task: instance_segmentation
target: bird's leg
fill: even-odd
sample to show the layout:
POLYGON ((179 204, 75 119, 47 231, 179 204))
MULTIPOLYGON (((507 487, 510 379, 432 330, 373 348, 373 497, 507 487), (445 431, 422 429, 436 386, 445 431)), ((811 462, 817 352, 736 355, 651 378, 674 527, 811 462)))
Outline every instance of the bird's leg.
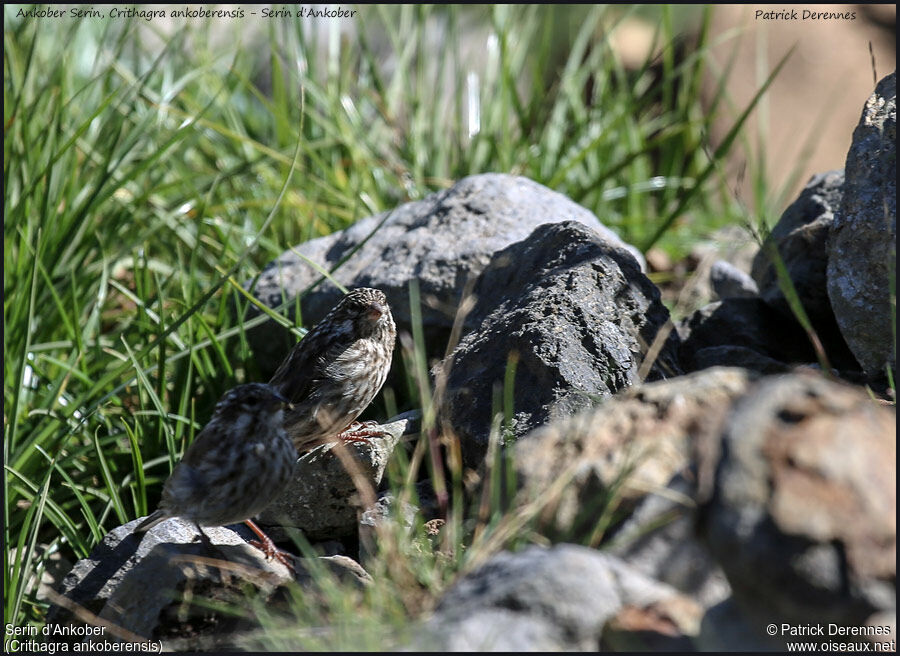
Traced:
POLYGON ((199 534, 199 539, 207 549, 212 549, 213 545, 210 539, 202 529, 199 523, 194 522, 199 534))
POLYGON ((259 540, 250 540, 249 544, 263 551, 267 560, 274 557, 291 571, 295 571, 291 556, 288 552, 278 549, 273 540, 260 529, 251 519, 246 519, 245 523, 259 538, 259 540))
POLYGON ((383 431, 374 429, 377 423, 371 420, 363 422, 353 422, 336 437, 345 442, 357 442, 368 443, 370 437, 380 437, 387 434, 383 431))

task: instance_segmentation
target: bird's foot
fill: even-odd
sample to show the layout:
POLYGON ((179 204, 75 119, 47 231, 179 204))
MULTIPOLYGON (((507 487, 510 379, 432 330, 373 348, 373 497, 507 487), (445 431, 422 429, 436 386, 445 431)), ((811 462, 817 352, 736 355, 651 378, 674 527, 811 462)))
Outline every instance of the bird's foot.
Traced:
POLYGON ((292 572, 296 572, 293 562, 293 556, 289 552, 279 549, 271 538, 262 531, 253 521, 248 519, 244 523, 261 539, 257 540, 249 540, 248 543, 264 552, 267 561, 274 558, 283 564, 292 572))
POLYGON ((337 436, 340 441, 347 442, 355 442, 368 443, 370 437, 380 437, 386 435, 385 431, 376 430, 377 423, 371 420, 363 422, 353 422, 342 432, 337 436))

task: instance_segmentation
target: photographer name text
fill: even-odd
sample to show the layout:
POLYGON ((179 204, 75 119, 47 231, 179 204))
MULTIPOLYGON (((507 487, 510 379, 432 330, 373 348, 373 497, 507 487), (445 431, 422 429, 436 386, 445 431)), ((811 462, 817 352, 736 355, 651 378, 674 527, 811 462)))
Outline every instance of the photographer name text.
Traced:
POLYGON ((799 11, 795 9, 771 11, 759 10, 755 10, 755 20, 774 21, 803 21, 856 20, 856 11, 817 11, 806 9, 799 11))

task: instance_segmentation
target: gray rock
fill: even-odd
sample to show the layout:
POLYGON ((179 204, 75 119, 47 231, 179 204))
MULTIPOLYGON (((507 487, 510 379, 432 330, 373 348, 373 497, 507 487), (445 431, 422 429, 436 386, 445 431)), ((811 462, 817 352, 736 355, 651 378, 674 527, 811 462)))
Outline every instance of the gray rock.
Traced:
POLYGON ((713 366, 737 366, 765 373, 776 373, 786 370, 788 364, 816 362, 816 358, 808 337, 797 322, 777 312, 760 298, 727 298, 700 309, 684 320, 678 326, 682 341, 680 356, 685 370, 694 371, 713 366))
POLYGON ((715 295, 720 299, 732 297, 755 297, 758 293, 757 285, 753 278, 725 260, 716 260, 710 270, 710 282, 715 295))
MULTIPOLYGON (((685 278, 691 275, 698 276, 690 285, 678 286, 678 294, 670 300, 678 303, 680 307, 692 311, 718 299, 734 296, 734 285, 715 290, 715 284, 723 284, 714 278, 712 269, 719 261, 729 266, 728 278, 740 278, 742 287, 748 285, 745 276, 750 273, 752 261, 759 249, 759 244, 747 228, 737 225, 727 225, 717 230, 707 238, 700 241, 693 246, 687 258, 675 264, 672 270, 677 276, 685 278)), ((741 298, 745 294, 736 294, 741 298)))
MULTIPOLYGON (((248 585, 266 600, 277 588, 293 580, 302 584, 310 581, 311 575, 303 559, 293 557, 294 573, 277 560, 268 561, 260 550, 248 544, 241 535, 253 535, 243 525, 204 528, 211 545, 202 544, 195 526, 179 518, 170 518, 143 534, 132 533, 139 519, 112 530, 86 559, 78 561, 62 582, 59 592, 65 600, 64 606, 52 606, 47 621, 54 625, 80 624, 72 608, 85 609, 114 626, 96 641, 155 639, 206 638, 213 632, 215 646, 229 645, 237 634, 254 626, 249 618, 236 618, 193 603, 193 599, 211 598, 221 603, 239 603, 246 598, 248 585)), ((370 579, 365 571, 350 558, 323 558, 322 563, 333 572, 364 584, 370 579)), ((81 637, 71 637, 76 643, 81 637)))
POLYGON ((409 503, 400 501, 391 492, 381 494, 375 504, 362 512, 358 522, 360 561, 367 562, 378 554, 378 532, 389 524, 394 528, 398 523, 405 542, 410 540, 414 529, 417 507, 409 503))
MULTIPOLYGON (((162 608, 173 601, 172 591, 187 580, 186 569, 169 561, 204 556, 227 560, 249 568, 271 573, 285 582, 291 578, 288 570, 278 561, 266 561, 263 553, 250 545, 235 531, 224 527, 212 527, 204 529, 215 549, 209 550, 200 540, 194 525, 174 517, 163 522, 144 534, 133 534, 132 529, 138 524, 136 520, 110 531, 86 559, 79 560, 63 581, 59 592, 73 602, 93 613, 119 622, 123 629, 150 638, 162 608), (146 590, 139 590, 139 600, 122 599, 121 589, 126 585, 130 588, 145 586, 146 590), (114 597, 130 611, 127 617, 118 617, 115 608, 108 603, 114 597), (148 580, 148 567, 152 567, 153 585, 148 580)), ((50 613, 51 621, 63 623, 72 618, 66 609, 56 606, 50 613)))
MULTIPOLYGON (((496 253, 475 287, 476 304, 467 321, 475 329, 466 335, 444 363, 434 370, 436 376, 449 369, 446 391, 440 412, 442 421, 460 438, 463 458, 467 466, 477 467, 486 453, 491 425, 500 406, 510 353, 518 359, 514 380, 511 434, 518 437, 556 417, 569 415, 637 382, 646 349, 668 318, 668 312, 660 302, 659 291, 642 273, 629 253, 614 247, 580 224, 568 222, 538 227, 528 238, 496 253)), ((678 374, 677 336, 672 330, 649 371, 649 380, 678 374)))
POLYGON ((896 597, 896 411, 871 399, 863 389, 827 381, 819 373, 809 372, 763 378, 736 404, 717 447, 706 450, 701 462, 700 533, 727 575, 735 600, 747 615, 748 623, 760 632, 770 622, 777 624, 837 623, 842 626, 861 626, 874 612, 894 610, 896 597), (702 482, 714 478, 713 485, 702 482))
MULTIPOLYGON (((451 188, 376 216, 365 218, 343 231, 303 243, 281 255, 263 270, 252 293, 270 308, 288 300, 293 315, 293 299, 310 287, 321 275, 300 256, 302 255, 329 271, 349 257, 332 275, 345 287, 377 287, 385 292, 399 329, 410 329, 409 282, 416 279, 423 300, 422 324, 435 343, 435 355, 441 358, 466 281, 477 276, 487 264, 493 253, 527 237, 539 224, 578 221, 609 243, 625 248, 643 265, 643 258, 637 250, 625 244, 592 213, 562 195, 526 178, 502 174, 482 174, 461 179, 451 188)), ((295 341, 286 330, 271 320, 247 332, 254 355, 264 373, 272 373, 295 341)), ((301 298, 302 317, 307 327, 320 320, 337 302, 341 292, 328 280, 301 298)), ((251 307, 248 317, 259 314, 251 307)))
POLYGON ((359 560, 364 563, 377 555, 377 546, 380 530, 390 528, 403 534, 406 542, 413 540, 421 541, 422 536, 414 534, 417 513, 426 522, 438 518, 438 509, 435 495, 430 480, 421 480, 415 486, 415 502, 418 506, 398 498, 390 489, 380 493, 376 503, 361 514, 359 521, 359 560))
MULTIPOLYGON (((477 569, 459 581, 445 593, 432 616, 418 632, 417 647, 445 651, 555 651, 564 650, 597 651, 606 625, 625 607, 647 609, 682 600, 674 590, 633 571, 620 560, 588 548, 572 545, 559 545, 550 549, 533 546, 515 554, 506 552, 495 555, 477 569)), ((684 624, 699 623, 699 612, 686 609, 684 624)))
POLYGON ((286 527, 301 529, 308 540, 336 539, 356 535, 360 508, 367 506, 365 495, 371 494, 373 499, 393 449, 403 436, 418 432, 420 411, 409 411, 376 428, 384 432, 384 436, 371 438, 365 443, 331 443, 319 446, 299 457, 294 470, 293 479, 284 490, 259 516, 259 522, 275 541, 282 539, 285 532, 278 529, 286 527))
POLYGON ((881 81, 866 103, 859 123, 855 130, 845 166, 846 177, 840 209, 836 212, 828 249, 827 291, 840 331, 862 367, 872 378, 883 376, 887 363, 897 370, 892 324, 891 285, 896 278, 896 74, 892 73, 881 81))

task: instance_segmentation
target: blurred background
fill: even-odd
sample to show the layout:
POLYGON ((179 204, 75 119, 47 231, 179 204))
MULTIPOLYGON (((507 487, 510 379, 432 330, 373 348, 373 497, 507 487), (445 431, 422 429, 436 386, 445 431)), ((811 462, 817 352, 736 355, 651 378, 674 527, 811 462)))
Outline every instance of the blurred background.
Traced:
MULTIPOLYGON (((771 65, 779 60, 790 48, 795 47, 794 53, 772 85, 757 114, 748 126, 748 141, 759 148, 758 157, 764 157, 769 176, 780 183, 791 180, 792 184, 786 189, 788 200, 793 199, 812 174, 842 167, 865 101, 874 89, 875 82, 896 69, 896 5, 857 5, 841 4, 813 5, 724 5, 718 5, 713 19, 714 31, 720 35, 735 29, 740 31, 733 73, 728 82, 729 93, 739 107, 750 99, 771 65), (755 13, 791 10, 816 12, 851 13, 855 20, 756 20, 755 13)), ((730 55, 730 45, 724 43, 713 50, 716 61, 724 64, 730 55)), ((713 134, 722 134, 728 127, 718 124, 713 134)), ((734 154, 731 168, 742 155, 734 154)))
MULTIPOLYGON (((747 181, 737 179, 748 158, 762 158, 771 181, 786 182, 785 193, 793 198, 813 173, 842 167, 864 101, 874 88, 873 62, 878 80, 896 68, 896 6, 891 4, 826 4, 772 5, 717 3, 709 29, 712 66, 703 79, 704 103, 713 104, 720 78, 730 66, 725 87, 734 114, 747 105, 778 61, 793 47, 794 52, 748 121, 746 136, 752 153, 742 144, 730 155, 728 173, 733 184, 747 194, 747 181), (803 11, 851 15, 851 19, 803 19, 803 11), (801 20, 764 19, 757 14, 784 12, 797 11, 801 20)), ((460 6, 458 32, 449 28, 446 15, 431 15, 426 22, 425 53, 433 48, 430 77, 441 68, 440 48, 448 39, 459 38, 460 65, 472 75, 485 76, 492 48, 496 48, 496 31, 488 9, 460 6)), ((649 60, 659 63, 663 51, 657 33, 661 19, 659 6, 611 7, 592 38, 607 39, 626 69, 638 70, 649 60)), ((390 38, 373 20, 375 11, 362 5, 353 19, 308 19, 308 26, 321 32, 325 40, 338 35, 341 40, 353 40, 364 32, 383 72, 390 74, 398 64, 390 38)), ((541 15, 553 14, 548 50, 561 66, 587 11, 583 6, 562 4, 540 8, 541 15)), ((677 42, 676 58, 684 59, 698 39, 703 28, 704 5, 680 5, 671 13, 672 33, 677 42)), ((266 20, 260 18, 241 21, 242 40, 265 44, 266 20)), ((712 123, 712 142, 717 144, 730 128, 736 116, 725 113, 712 123)), ((227 21, 213 24, 217 48, 228 49, 233 44, 227 21)), ((185 27, 182 18, 153 22, 166 35, 185 27)), ((452 88, 454 80, 446 72, 441 81, 447 93, 462 93, 466 90, 452 88)), ((307 5, 311 7, 350 9, 352 5, 307 5)), ((241 5, 220 5, 224 10, 241 5)), ((529 80, 518 81, 523 90, 529 80)), ((164 8, 146 4, 146 9, 164 8)), ((464 116, 470 106, 462 105, 464 116)))

